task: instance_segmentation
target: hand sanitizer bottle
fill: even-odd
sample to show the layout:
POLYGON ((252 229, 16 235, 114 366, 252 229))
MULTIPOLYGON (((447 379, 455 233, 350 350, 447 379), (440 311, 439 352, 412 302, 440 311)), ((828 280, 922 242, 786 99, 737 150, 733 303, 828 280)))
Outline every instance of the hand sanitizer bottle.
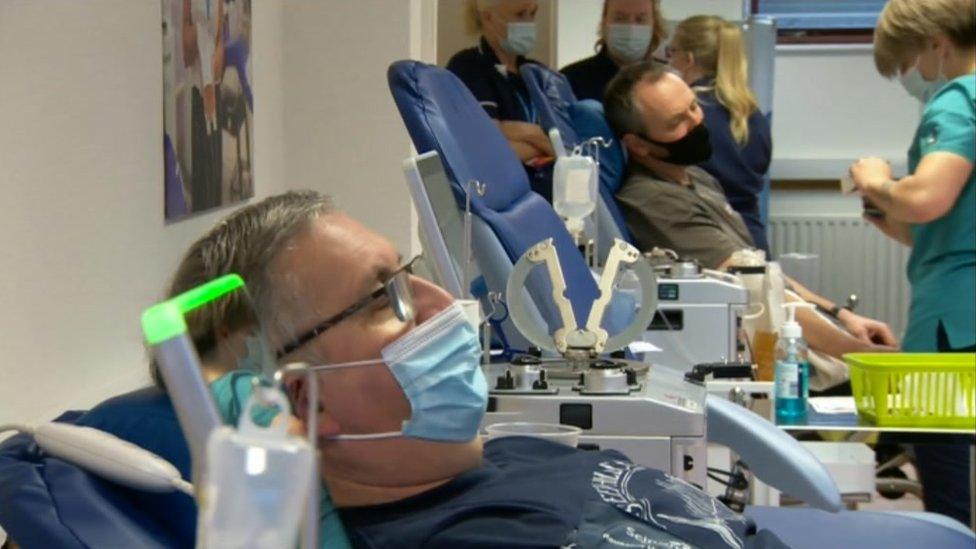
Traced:
POLYGON ((809 393, 809 368, 807 344, 802 336, 802 328, 795 319, 796 308, 815 308, 810 304, 797 302, 784 304, 787 314, 787 319, 780 331, 780 336, 776 344, 774 374, 775 413, 778 424, 805 420, 809 393))

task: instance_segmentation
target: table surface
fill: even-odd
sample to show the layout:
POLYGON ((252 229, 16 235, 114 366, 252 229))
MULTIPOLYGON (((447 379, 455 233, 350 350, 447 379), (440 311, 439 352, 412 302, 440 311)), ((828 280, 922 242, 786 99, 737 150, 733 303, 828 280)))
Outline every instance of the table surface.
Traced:
POLYGON ((829 414, 818 413, 808 404, 807 417, 801 422, 782 423, 777 422, 778 426, 786 431, 829 431, 875 433, 907 433, 930 434, 960 434, 976 437, 976 427, 969 429, 924 427, 880 427, 860 417, 855 413, 829 414))

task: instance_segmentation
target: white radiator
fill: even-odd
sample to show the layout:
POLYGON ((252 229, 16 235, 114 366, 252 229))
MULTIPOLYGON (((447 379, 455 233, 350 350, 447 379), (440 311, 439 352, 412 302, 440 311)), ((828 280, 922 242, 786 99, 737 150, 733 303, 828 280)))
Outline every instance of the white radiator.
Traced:
POLYGON ((859 297, 858 313, 887 322, 898 337, 902 336, 906 323, 910 294, 905 268, 910 249, 886 237, 872 225, 858 217, 812 215, 811 216, 771 216, 769 223, 770 246, 774 257, 793 252, 817 254, 819 258, 819 274, 813 277, 815 287, 809 289, 843 304, 851 293, 859 297))

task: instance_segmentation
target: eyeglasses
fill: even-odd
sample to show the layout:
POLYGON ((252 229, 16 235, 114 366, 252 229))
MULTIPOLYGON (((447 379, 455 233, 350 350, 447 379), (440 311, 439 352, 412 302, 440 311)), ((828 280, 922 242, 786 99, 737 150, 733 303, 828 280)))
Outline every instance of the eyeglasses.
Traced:
POLYGON ((386 297, 397 318, 406 323, 415 317, 414 301, 410 278, 413 273, 414 264, 423 257, 418 255, 399 268, 384 282, 382 286, 354 304, 337 314, 325 320, 282 347, 276 354, 279 359, 303 346, 332 327, 355 314, 381 298, 386 297))

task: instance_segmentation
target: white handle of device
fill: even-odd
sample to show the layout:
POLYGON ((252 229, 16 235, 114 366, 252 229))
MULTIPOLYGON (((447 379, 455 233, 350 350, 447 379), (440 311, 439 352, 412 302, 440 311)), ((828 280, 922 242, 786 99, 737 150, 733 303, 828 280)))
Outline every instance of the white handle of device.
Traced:
POLYGON ((60 423, 49 423, 33 428, 34 438, 40 448, 52 456, 62 459, 96 475, 122 485, 150 492, 168 492, 178 489, 193 496, 193 486, 182 479, 178 471, 173 465, 156 455, 108 433, 92 428, 60 423))

